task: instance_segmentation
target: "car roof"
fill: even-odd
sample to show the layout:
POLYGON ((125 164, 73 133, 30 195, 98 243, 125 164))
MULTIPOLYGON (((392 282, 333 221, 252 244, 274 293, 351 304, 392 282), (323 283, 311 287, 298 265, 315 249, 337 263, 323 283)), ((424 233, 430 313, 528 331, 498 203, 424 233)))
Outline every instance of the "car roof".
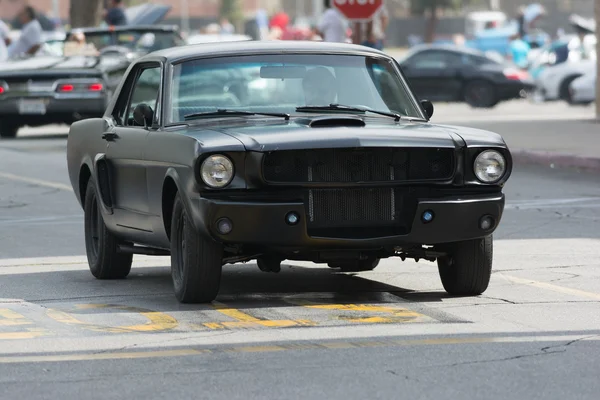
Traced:
POLYGON ((388 55, 378 50, 363 46, 353 44, 309 41, 233 41, 228 42, 193 44, 175 47, 154 52, 142 57, 140 61, 144 59, 160 57, 165 59, 169 62, 173 63, 206 56, 248 55, 257 54, 288 54, 301 53, 324 54, 332 54, 330 53, 353 55, 372 55, 389 57, 388 55))
POLYGON ((485 56, 485 53, 479 50, 465 46, 450 44, 420 44, 413 47, 409 50, 409 53, 414 54, 424 51, 429 50, 442 50, 461 53, 473 55, 478 56, 485 56))

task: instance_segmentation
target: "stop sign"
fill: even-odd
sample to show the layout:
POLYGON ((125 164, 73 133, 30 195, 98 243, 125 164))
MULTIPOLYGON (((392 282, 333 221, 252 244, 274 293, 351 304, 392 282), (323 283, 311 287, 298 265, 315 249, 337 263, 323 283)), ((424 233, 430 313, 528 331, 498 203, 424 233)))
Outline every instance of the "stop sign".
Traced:
POLYGON ((333 0, 333 7, 337 9, 349 20, 363 20, 361 21, 371 20, 373 16, 383 5, 384 0, 333 0))

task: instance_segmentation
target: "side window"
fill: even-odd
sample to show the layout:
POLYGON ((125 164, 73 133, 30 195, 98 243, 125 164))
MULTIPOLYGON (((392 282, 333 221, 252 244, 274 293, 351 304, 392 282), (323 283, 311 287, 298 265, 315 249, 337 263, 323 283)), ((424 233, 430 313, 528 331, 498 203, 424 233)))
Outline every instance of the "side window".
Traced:
POLYGON ((412 68, 417 69, 442 69, 448 67, 448 62, 445 56, 445 52, 437 51, 426 51, 415 55, 408 61, 408 65, 412 68))
POLYGON ((135 124, 133 120, 133 111, 137 105, 144 103, 151 107, 155 114, 157 113, 158 99, 160 87, 161 70, 160 66, 144 68, 133 86, 132 95, 128 107, 126 123, 127 126, 134 126, 135 124))

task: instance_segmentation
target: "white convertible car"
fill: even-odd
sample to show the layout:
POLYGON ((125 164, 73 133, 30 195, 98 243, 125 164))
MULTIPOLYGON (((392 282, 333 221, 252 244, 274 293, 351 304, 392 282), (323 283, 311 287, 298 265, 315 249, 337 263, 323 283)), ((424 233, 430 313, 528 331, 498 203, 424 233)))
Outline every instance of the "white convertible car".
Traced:
POLYGON ((596 83, 597 73, 595 69, 593 71, 580 77, 576 79, 570 84, 569 89, 571 101, 572 104, 578 104, 587 105, 593 103, 596 99, 596 83))

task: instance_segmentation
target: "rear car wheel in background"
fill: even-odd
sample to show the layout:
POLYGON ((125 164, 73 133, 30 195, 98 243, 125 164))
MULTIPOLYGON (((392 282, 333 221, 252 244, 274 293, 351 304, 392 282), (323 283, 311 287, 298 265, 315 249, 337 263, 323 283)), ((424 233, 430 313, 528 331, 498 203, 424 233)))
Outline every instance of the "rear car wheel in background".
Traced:
POLYGON ((90 178, 87 185, 84 207, 84 218, 86 251, 90 270, 93 276, 99 279, 122 279, 128 276, 130 272, 133 258, 132 254, 123 254, 118 251, 118 239, 110 232, 107 229, 100 211, 99 197, 97 193, 94 179, 90 178))
POLYGON ((469 82, 466 84, 463 92, 465 102, 471 106, 477 108, 490 108, 495 106, 499 102, 494 85, 486 81, 480 80, 469 82))
POLYGON ((445 289, 449 294, 459 296, 474 296, 482 294, 487 288, 490 281, 492 268, 493 250, 493 237, 491 235, 481 239, 477 239, 459 242, 452 244, 447 247, 448 255, 443 257, 438 258, 438 267, 440 278, 445 289))
POLYGON ((219 291, 222 271, 222 264, 223 250, 220 244, 204 236, 199 232, 195 230, 178 192, 174 201, 171 228, 171 272, 176 298, 183 303, 201 303, 214 301, 219 291))
POLYGON ((17 135, 18 131, 20 127, 18 124, 13 122, 9 120, 0 120, 0 137, 3 138, 15 138, 17 135))
POLYGON ((566 101, 570 104, 572 104, 573 103, 571 93, 569 89, 572 82, 581 76, 582 75, 573 75, 564 79, 560 86, 559 91, 559 98, 562 100, 566 101))

